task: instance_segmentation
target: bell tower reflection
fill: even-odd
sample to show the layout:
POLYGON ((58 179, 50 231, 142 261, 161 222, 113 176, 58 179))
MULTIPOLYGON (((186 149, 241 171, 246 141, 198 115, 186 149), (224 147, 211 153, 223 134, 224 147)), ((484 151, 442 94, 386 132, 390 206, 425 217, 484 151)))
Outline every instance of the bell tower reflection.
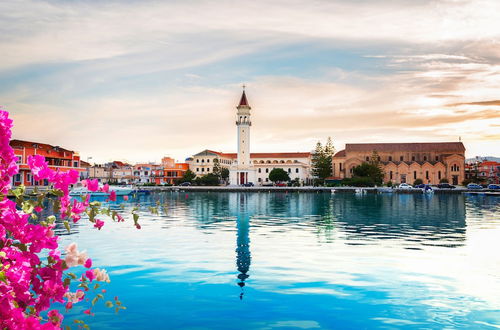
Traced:
POLYGON ((239 274, 237 275, 238 281, 237 285, 241 288, 240 299, 243 299, 244 291, 245 281, 249 276, 248 274, 251 262, 250 241, 249 237, 250 223, 250 216, 248 212, 248 206, 247 202, 248 194, 238 194, 236 203, 237 207, 237 235, 236 258, 236 263, 239 274))

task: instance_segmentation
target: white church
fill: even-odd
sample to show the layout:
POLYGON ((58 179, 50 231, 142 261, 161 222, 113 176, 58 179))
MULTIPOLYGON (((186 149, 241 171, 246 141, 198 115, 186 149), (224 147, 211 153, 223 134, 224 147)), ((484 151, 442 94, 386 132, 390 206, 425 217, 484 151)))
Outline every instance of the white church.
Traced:
POLYGON ((250 144, 250 133, 252 124, 251 119, 251 108, 248 102, 244 89, 239 103, 237 107, 236 121, 237 131, 237 153, 226 153, 209 150, 208 149, 196 154, 187 160, 190 166, 190 170, 194 172, 197 176, 202 176, 207 174, 213 172, 214 160, 217 159, 221 167, 228 168, 230 172, 229 181, 230 185, 241 185, 249 183, 256 185, 270 185, 269 174, 272 169, 277 168, 281 168, 288 172, 291 180, 297 180, 302 184, 309 184, 311 180, 311 152, 265 153, 251 153, 250 144))

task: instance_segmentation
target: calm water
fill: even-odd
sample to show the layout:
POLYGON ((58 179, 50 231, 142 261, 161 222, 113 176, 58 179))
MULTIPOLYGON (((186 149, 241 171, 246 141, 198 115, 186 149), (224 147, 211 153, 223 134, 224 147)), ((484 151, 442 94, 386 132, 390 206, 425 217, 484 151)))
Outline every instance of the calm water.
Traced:
MULTIPOLYGON (((342 194, 195 193, 167 192, 142 196, 125 204, 125 212, 140 202, 142 230, 135 230, 130 219, 124 223, 107 222, 100 233, 83 220, 73 234, 62 237, 63 246, 74 240, 93 257, 94 267, 105 267, 110 273, 112 282, 106 286, 108 299, 118 295, 128 309, 117 315, 100 304, 94 308, 95 316, 83 318, 94 329, 360 329, 368 328, 451 329, 492 329, 500 327, 500 198, 456 195, 358 195, 342 194), (147 209, 158 201, 167 208, 152 216, 147 209)), ((75 310, 66 315, 69 322, 84 306, 75 305, 75 310)))

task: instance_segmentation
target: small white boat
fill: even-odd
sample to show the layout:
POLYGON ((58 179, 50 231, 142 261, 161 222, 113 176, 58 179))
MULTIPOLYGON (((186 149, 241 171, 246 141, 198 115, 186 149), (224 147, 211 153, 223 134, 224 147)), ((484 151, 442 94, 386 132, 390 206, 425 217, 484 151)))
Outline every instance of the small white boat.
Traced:
POLYGON ((109 193, 104 192, 100 191, 93 192, 88 190, 86 187, 80 186, 72 189, 69 194, 71 196, 79 196, 89 194, 92 196, 109 196, 110 191, 115 191, 116 195, 119 196, 123 196, 131 194, 136 191, 133 187, 111 186, 110 185, 109 192, 109 193))

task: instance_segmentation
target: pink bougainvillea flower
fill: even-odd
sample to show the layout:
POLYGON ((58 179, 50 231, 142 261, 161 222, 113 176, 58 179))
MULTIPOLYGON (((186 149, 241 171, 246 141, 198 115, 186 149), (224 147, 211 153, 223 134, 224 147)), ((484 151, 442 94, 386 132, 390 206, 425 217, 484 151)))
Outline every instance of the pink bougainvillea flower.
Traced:
POLYGON ((135 225, 137 229, 141 229, 141 225, 139 224, 137 224, 135 225))
POLYGON ((128 201, 129 200, 129 196, 128 195, 124 195, 123 197, 124 201, 128 201))
POLYGON ((86 310, 82 312, 85 314, 90 315, 91 314, 91 310, 89 309, 86 310))
POLYGON ((94 272, 93 270, 88 270, 85 273, 85 275, 88 279, 91 283, 93 281, 95 277, 94 272))
POLYGON ((39 206, 36 206, 34 209, 35 211, 39 213, 43 211, 43 208, 39 206))
POLYGON ((102 192, 108 193, 109 191, 109 185, 107 184, 105 184, 101 189, 102 192))
POLYGON ((98 191, 99 187, 99 183, 97 179, 88 179, 86 180, 82 180, 82 182, 83 186, 87 187, 88 190, 94 192, 98 191))
POLYGON ((110 192, 109 200, 110 199, 112 201, 116 201, 116 190, 115 192, 114 190, 110 192))
POLYGON ((94 226, 96 228, 99 230, 104 226, 104 221, 97 219, 96 220, 94 226))
POLYGON ((90 268, 92 265, 92 259, 89 258, 85 261, 84 266, 86 268, 90 268))

